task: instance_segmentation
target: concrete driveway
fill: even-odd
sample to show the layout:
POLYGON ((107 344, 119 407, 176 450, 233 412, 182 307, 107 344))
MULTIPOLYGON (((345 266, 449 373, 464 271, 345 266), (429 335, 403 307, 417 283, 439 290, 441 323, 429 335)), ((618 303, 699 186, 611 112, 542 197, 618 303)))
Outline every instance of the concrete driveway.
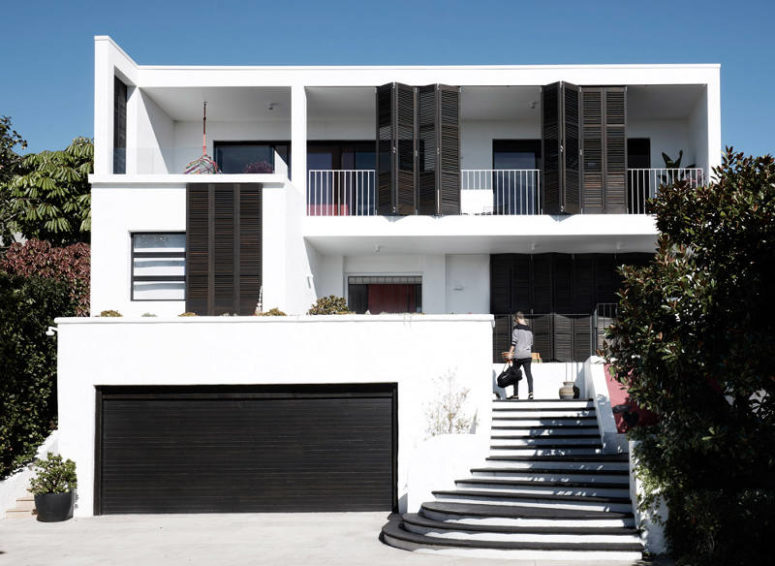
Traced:
POLYGON ((413 553, 388 547, 378 540, 378 533, 389 516, 385 513, 307 513, 299 514, 134 515, 108 516, 70 520, 62 523, 41 523, 33 519, 0 520, 0 565, 113 566, 198 565, 357 566, 421 565, 436 566, 516 566, 560 564, 544 562, 463 558, 413 553))

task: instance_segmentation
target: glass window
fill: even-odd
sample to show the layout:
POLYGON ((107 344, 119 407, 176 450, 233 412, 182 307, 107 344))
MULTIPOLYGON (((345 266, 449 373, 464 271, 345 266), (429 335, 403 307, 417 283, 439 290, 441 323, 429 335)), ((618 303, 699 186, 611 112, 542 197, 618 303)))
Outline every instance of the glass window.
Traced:
POLYGON ((422 312, 422 282, 420 276, 349 276, 348 281, 348 306, 354 312, 363 314, 368 310, 371 314, 388 313, 409 313, 422 312))
POLYGON ((492 181, 494 210, 494 214, 537 214, 539 209, 539 192, 538 175, 531 171, 540 169, 541 145, 541 140, 523 139, 525 140, 493 140, 493 177, 492 181))
POLYGON ((248 174, 275 173, 275 151, 279 156, 290 168, 289 155, 289 142, 214 142, 214 157, 220 171, 226 174, 248 174))
POLYGON ((132 237, 132 301, 181 300, 185 300, 185 233, 134 233, 132 237))

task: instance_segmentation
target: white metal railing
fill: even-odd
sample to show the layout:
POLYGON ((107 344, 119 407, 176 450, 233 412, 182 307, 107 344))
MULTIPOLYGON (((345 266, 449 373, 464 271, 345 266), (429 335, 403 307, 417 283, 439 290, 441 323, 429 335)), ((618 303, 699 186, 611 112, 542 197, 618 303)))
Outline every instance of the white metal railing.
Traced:
POLYGON ((360 216, 376 214, 375 186, 375 170, 308 170, 307 199, 307 216, 360 216))
POLYGON ((541 213, 540 189, 540 169, 521 169, 503 170, 481 169, 461 170, 461 190, 466 191, 489 191, 492 195, 492 209, 481 211, 499 215, 533 215, 541 213))
POLYGON ((698 168, 684 168, 680 169, 670 168, 638 168, 627 170, 627 206, 629 214, 646 214, 646 200, 655 197, 660 186, 665 185, 670 185, 679 180, 684 180, 693 186, 702 185, 705 181, 704 169, 698 168))

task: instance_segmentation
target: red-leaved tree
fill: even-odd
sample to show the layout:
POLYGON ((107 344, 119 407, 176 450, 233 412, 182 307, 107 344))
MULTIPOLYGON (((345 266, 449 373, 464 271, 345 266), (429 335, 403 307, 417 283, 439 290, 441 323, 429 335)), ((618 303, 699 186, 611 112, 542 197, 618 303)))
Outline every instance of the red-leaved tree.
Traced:
POLYGON ((76 312, 78 316, 88 316, 89 312, 90 277, 90 246, 85 243, 79 243, 60 248, 52 247, 49 242, 38 240, 29 240, 24 243, 14 243, 8 249, 4 257, 0 257, 0 270, 13 275, 44 277, 62 281, 68 285, 71 297, 77 305, 76 312))

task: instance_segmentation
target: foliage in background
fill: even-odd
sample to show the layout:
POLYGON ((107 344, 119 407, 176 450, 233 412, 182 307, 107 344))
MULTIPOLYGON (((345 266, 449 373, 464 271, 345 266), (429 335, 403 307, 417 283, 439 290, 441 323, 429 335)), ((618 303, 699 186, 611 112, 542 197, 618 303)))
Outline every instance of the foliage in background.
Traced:
POLYGON ((475 422, 475 417, 469 416, 464 409, 469 392, 469 388, 460 388, 453 372, 449 372, 434 381, 434 390, 439 393, 433 403, 426 408, 426 432, 429 437, 444 434, 455 434, 468 433, 475 422))
POLYGON ((119 311, 115 310, 104 310, 100 312, 99 317, 123 317, 123 316, 119 311))
POLYGON ((8 186, 22 160, 21 156, 15 152, 15 148, 23 149, 27 147, 26 141, 13 129, 11 119, 6 116, 0 116, 0 240, 6 243, 12 241, 12 212, 10 204, 10 190, 8 186))
POLYGON ((57 316, 74 316, 76 304, 71 300, 66 283, 52 279, 11 275, 0 271, 0 479, 33 458, 37 448, 55 427, 57 406, 56 389, 56 338, 46 336, 47 328, 57 316))
POLYGON ((287 316, 285 312, 281 311, 279 308, 275 307, 265 312, 263 312, 257 313, 256 316, 287 316))
POLYGON ((11 227, 28 239, 48 240, 53 246, 64 246, 79 242, 88 242, 90 230, 90 189, 87 176, 93 171, 94 148, 91 139, 78 137, 63 151, 46 151, 25 156, 19 165, 16 174, 9 184, 9 207, 12 213, 11 227))
POLYGON ((30 481, 30 491, 35 495, 67 493, 74 490, 77 486, 76 464, 70 459, 64 460, 61 455, 56 455, 49 452, 46 459, 36 459, 33 466, 34 476, 30 481))
POLYGON ((678 564, 755 564, 770 553, 770 538, 775 529, 775 333, 775 302, 772 291, 775 256, 775 162, 771 156, 748 158, 729 149, 709 186, 694 188, 684 181, 662 188, 658 199, 650 203, 660 232, 657 255, 648 267, 625 267, 617 321, 610 331, 608 353, 618 380, 628 386, 632 401, 659 416, 656 426, 636 428, 631 435, 640 441, 636 453, 646 468, 651 489, 644 504, 654 504, 659 496, 665 499, 670 511, 666 526, 667 538, 678 564))
POLYGON ((331 296, 319 298, 310 308, 307 313, 310 315, 346 314, 351 312, 347 304, 346 299, 333 295, 329 295, 331 296))
POLYGON ((81 316, 88 316, 89 312, 90 276, 90 249, 88 244, 80 243, 60 248, 53 247, 48 242, 36 240, 29 240, 23 244, 15 243, 10 246, 3 257, 0 257, 0 269, 8 273, 29 277, 34 276, 55 279, 68 284, 70 296, 76 303, 76 315, 81 316))

